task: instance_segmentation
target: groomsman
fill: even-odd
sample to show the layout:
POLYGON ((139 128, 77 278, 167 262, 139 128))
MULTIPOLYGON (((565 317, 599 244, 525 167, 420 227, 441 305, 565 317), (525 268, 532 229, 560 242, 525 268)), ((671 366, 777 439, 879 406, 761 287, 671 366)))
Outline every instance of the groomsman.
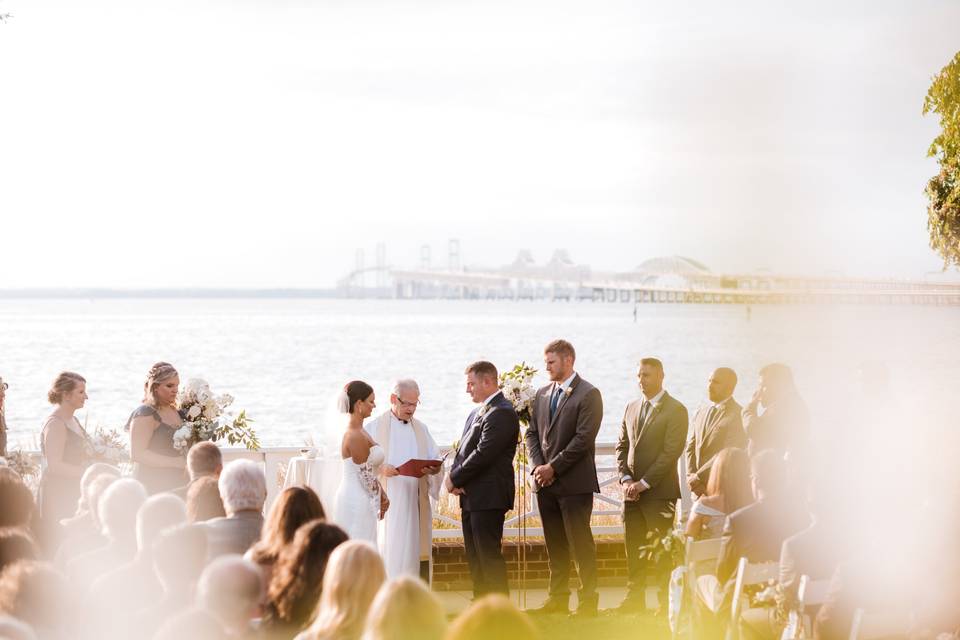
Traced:
POLYGON ((590 524, 594 496, 599 490, 595 461, 595 441, 601 425, 603 410, 600 391, 574 371, 575 348, 566 340, 555 340, 544 348, 544 361, 551 383, 539 389, 532 405, 532 419, 525 436, 529 457, 534 466, 533 474, 550 567, 550 587, 548 600, 535 613, 569 613, 570 550, 572 546, 581 586, 575 617, 595 616, 597 612, 597 571, 596 552, 590 524))
POLYGON ((447 491, 460 497, 465 550, 472 579, 475 599, 492 592, 505 594, 509 592, 506 565, 502 552, 502 541, 505 513, 514 507, 515 488, 513 462, 519 434, 519 420, 513 405, 499 390, 497 369, 491 362, 479 361, 466 368, 466 390, 473 401, 480 404, 467 419, 451 469, 444 482, 447 491))
POLYGON ((726 447, 747 448, 747 439, 743 427, 741 414, 742 408, 732 396, 738 380, 736 374, 731 368, 722 367, 715 370, 709 378, 708 395, 711 405, 700 407, 693 419, 691 433, 686 447, 687 481, 692 492, 698 496, 705 492, 710 470, 717 454, 726 447))
POLYGON ((652 569, 659 589, 660 613, 666 611, 665 595, 669 571, 665 566, 651 567, 640 556, 640 549, 651 542, 648 532, 660 538, 669 530, 675 517, 676 501, 680 496, 677 462, 684 448, 688 425, 687 409, 663 388, 664 370, 660 360, 649 357, 641 359, 637 376, 643 397, 627 405, 616 448, 618 470, 624 495, 624 509, 623 514, 628 572, 628 592, 617 611, 632 612, 645 610, 646 573, 652 569))

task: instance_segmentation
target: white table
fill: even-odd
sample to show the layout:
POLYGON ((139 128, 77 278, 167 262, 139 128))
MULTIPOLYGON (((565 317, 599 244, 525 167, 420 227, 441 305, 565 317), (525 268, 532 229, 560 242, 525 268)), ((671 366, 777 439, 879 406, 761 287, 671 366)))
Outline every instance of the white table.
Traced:
POLYGON ((341 462, 318 457, 314 458, 309 458, 305 456, 296 456, 289 460, 284 484, 284 488, 295 486, 306 486, 314 490, 321 499, 328 518, 332 516, 334 496, 339 485, 342 466, 341 462))

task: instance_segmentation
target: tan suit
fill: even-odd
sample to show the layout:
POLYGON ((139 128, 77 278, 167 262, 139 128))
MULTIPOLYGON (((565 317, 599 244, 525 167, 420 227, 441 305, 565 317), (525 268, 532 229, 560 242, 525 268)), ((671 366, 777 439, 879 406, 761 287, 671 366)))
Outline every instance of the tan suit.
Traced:
POLYGON ((720 409, 714 412, 712 404, 700 408, 693 418, 690 435, 686 448, 686 461, 688 473, 696 473, 700 483, 699 490, 693 492, 701 496, 705 489, 714 460, 720 451, 728 447, 746 448, 747 440, 742 421, 742 407, 731 397, 720 404, 720 409))

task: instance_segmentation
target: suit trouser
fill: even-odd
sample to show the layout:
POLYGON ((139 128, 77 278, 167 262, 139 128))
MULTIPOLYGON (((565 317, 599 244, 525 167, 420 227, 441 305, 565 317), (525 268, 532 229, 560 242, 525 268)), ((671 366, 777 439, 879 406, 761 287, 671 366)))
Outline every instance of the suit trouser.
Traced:
POLYGON ((485 510, 465 511, 461 512, 466 556, 473 584, 474 597, 479 597, 488 593, 509 593, 506 565, 502 552, 502 540, 505 515, 505 510, 485 510))
POLYGON ((590 522, 593 505, 593 493, 564 496, 557 496, 545 487, 537 492, 537 501, 542 521, 550 571, 549 597, 569 600, 570 548, 572 548, 580 580, 579 603, 596 597, 597 579, 597 567, 596 552, 590 522))
POLYGON ((651 561, 640 556, 640 549, 666 534, 673 524, 677 501, 664 499, 642 499, 638 501, 624 501, 623 519, 625 530, 625 541, 628 577, 628 598, 637 598, 644 602, 648 572, 654 576, 661 606, 666 606, 666 598, 670 567, 670 558, 664 556, 658 565, 651 565, 651 561), (647 536, 653 531, 653 536, 647 536))

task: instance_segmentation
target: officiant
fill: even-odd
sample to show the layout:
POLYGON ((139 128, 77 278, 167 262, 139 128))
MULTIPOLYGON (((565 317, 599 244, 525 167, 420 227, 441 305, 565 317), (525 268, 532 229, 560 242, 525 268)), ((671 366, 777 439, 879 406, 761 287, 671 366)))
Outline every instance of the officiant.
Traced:
POLYGON ((394 578, 403 575, 419 576, 429 584, 432 544, 432 518, 431 499, 437 500, 440 486, 440 465, 430 466, 415 465, 415 475, 406 475, 397 469, 410 460, 438 460, 439 451, 425 424, 413 417, 419 404, 420 388, 412 378, 396 381, 390 397, 390 409, 367 425, 370 434, 385 450, 385 461, 381 468, 381 478, 391 505, 379 525, 378 539, 388 578, 394 578))

